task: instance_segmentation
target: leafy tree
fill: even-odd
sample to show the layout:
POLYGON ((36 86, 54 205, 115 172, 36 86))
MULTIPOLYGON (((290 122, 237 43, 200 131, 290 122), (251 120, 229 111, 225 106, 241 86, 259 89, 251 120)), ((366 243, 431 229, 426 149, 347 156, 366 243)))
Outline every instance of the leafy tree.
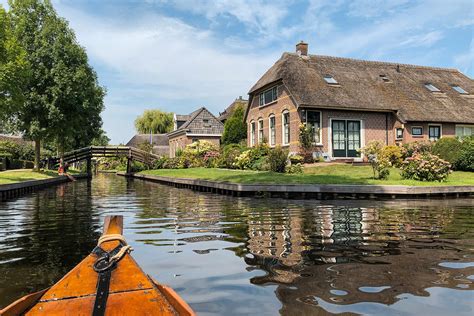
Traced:
POLYGON ((135 127, 138 132, 143 134, 150 133, 156 134, 161 133, 166 133, 172 131, 173 127, 173 114, 156 109, 152 110, 145 110, 144 113, 135 120, 135 127))
POLYGON ((10 16, 0 4, 0 122, 0 130, 8 130, 7 120, 24 100, 23 96, 23 92, 26 85, 28 74, 28 63, 26 57, 26 53, 19 44, 13 33, 12 22, 10 16))
POLYGON ((244 120, 245 110, 243 106, 239 105, 234 110, 226 121, 224 125, 224 131, 222 137, 222 143, 225 144, 232 144, 232 143, 236 144, 240 142, 245 139, 246 139, 247 135, 247 126, 244 120))
POLYGON ((102 129, 100 129, 100 134, 92 140, 92 145, 95 146, 106 146, 109 144, 110 140, 110 139, 106 134, 106 132, 102 129))
POLYGON ((78 44, 73 31, 68 26, 68 22, 57 15, 49 0, 10 0, 10 11, 15 29, 15 34, 20 43, 27 53, 27 57, 32 69, 29 82, 25 92, 25 100, 17 114, 17 127, 28 137, 35 141, 35 168, 38 169, 42 140, 55 141, 61 154, 67 149, 74 147, 80 147, 90 144, 95 137, 99 136, 102 121, 100 117, 103 106, 104 89, 98 85, 96 74, 88 64, 87 56, 83 48, 78 44))

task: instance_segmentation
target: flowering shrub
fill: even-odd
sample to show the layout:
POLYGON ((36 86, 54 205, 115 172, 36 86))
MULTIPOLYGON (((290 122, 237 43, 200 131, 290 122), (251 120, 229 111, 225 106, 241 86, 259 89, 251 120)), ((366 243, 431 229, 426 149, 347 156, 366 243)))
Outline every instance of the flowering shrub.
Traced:
POLYGON ((204 154, 203 161, 206 167, 210 168, 217 167, 218 158, 220 157, 220 152, 218 151, 209 151, 204 154))
POLYGON ((407 158, 402 164, 401 169, 401 174, 402 178, 407 179, 412 179, 422 181, 437 181, 441 182, 446 180, 450 172, 451 164, 448 162, 439 158, 438 156, 428 153, 414 153, 412 157, 407 158))
POLYGON ((474 170, 474 136, 470 136, 472 137, 467 137, 462 140, 462 143, 459 157, 458 158, 455 163, 456 169, 458 170, 469 171, 473 172, 474 170))
POLYGON ((246 148, 238 144, 230 144, 225 146, 221 149, 221 154, 217 162, 218 167, 223 168, 237 168, 234 164, 235 160, 245 149, 246 148))
POLYGON ((408 144, 403 144, 402 149, 403 159, 413 156, 414 153, 431 153, 432 151, 433 143, 429 141, 415 141, 417 142, 406 143, 408 144))
POLYGON ((303 163, 304 161, 304 157, 300 155, 291 155, 289 158, 292 165, 294 164, 303 163))
POLYGON ((382 149, 382 155, 389 161, 391 166, 398 167, 400 166, 403 160, 402 157, 403 156, 401 147, 400 147, 396 145, 387 145, 389 146, 384 146, 382 149))
POLYGON ((387 156, 383 154, 384 145, 378 141, 373 141, 368 143, 365 147, 359 150, 365 155, 366 155, 368 160, 372 167, 373 171, 373 175, 374 179, 384 179, 388 178, 389 173, 389 169, 388 169, 391 165, 389 160, 387 156))
POLYGON ((244 151, 238 156, 237 156, 233 165, 237 168, 241 169, 262 170, 266 170, 265 161, 266 155, 267 157, 270 150, 267 144, 261 144, 244 151))

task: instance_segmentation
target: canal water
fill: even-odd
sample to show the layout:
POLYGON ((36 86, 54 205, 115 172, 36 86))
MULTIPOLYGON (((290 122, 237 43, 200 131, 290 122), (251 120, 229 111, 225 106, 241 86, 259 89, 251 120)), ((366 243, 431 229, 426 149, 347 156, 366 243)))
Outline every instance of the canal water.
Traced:
POLYGON ((398 315, 473 315, 474 303, 474 201, 466 199, 421 201, 329 201, 240 198, 203 193, 110 175, 100 174, 91 181, 82 180, 47 189, 16 199, 0 203, 0 308, 20 296, 49 286, 58 280, 92 250, 101 232, 104 215, 119 214, 124 216, 124 235, 135 250, 132 254, 145 271, 159 281, 173 287, 199 315, 310 315, 332 313, 342 313, 398 315))

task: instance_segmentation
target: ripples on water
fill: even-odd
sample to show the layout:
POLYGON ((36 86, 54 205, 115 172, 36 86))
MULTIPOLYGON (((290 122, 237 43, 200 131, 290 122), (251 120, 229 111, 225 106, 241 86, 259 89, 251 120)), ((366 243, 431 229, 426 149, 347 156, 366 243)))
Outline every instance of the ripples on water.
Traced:
POLYGON ((100 175, 91 182, 79 181, 41 191, 18 199, 0 203, 0 306, 4 306, 19 296, 48 286, 55 282, 91 251, 101 233, 103 216, 110 214, 124 215, 125 236, 134 249, 133 255, 145 271, 161 282, 171 285, 201 315, 211 314, 308 315, 324 312, 334 313, 391 314, 472 315, 474 302, 474 200, 395 201, 391 202, 363 201, 304 201, 276 199, 237 198, 182 190, 147 182, 128 180, 112 175, 100 175))

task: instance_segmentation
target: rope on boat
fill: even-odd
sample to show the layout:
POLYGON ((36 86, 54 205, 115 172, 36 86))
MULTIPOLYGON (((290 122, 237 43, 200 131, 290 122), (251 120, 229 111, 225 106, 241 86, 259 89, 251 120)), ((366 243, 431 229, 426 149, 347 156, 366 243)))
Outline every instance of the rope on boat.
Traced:
POLYGON ((98 242, 98 246, 105 242, 114 241, 116 240, 121 242, 123 245, 119 252, 110 258, 109 257, 109 262, 116 262, 120 260, 125 254, 130 252, 134 250, 133 249, 130 245, 127 245, 127 243, 123 235, 119 234, 110 234, 108 235, 104 235, 99 238, 98 242))

